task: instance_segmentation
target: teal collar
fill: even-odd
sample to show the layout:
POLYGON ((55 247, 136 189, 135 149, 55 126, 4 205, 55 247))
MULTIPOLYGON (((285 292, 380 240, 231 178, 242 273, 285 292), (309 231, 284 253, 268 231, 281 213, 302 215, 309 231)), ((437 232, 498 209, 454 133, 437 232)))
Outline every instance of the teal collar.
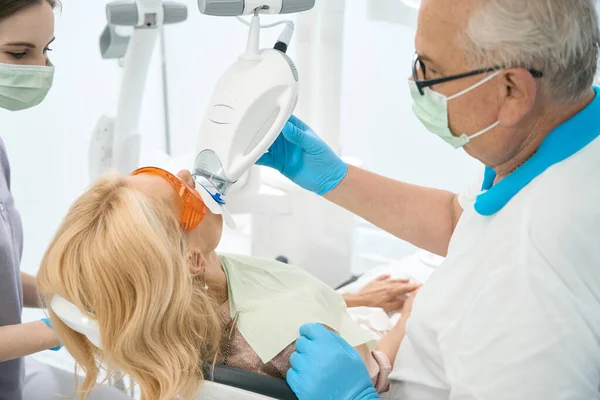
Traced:
POLYGON ((585 147, 600 135, 600 88, 594 87, 596 97, 587 107, 569 120, 555 128, 544 140, 535 154, 515 171, 495 185, 496 173, 492 168, 486 166, 482 189, 483 193, 478 196, 475 203, 476 212, 484 216, 490 216, 502 209, 517 193, 552 165, 559 163, 578 152, 585 147))

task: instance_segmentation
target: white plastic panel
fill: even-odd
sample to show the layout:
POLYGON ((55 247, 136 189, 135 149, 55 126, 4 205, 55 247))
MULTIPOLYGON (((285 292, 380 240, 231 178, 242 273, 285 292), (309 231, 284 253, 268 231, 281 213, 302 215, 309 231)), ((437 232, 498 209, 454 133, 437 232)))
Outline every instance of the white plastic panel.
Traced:
POLYGON ((273 398, 264 396, 250 392, 245 391, 235 388, 211 382, 205 382, 196 400, 264 400, 273 399, 273 398))

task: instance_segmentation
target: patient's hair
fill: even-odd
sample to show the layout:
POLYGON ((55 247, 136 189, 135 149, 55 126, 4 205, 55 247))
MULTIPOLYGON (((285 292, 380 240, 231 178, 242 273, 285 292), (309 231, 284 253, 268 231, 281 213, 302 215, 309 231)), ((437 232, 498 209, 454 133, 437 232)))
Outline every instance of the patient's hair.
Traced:
POLYGON ((216 306, 202 288, 199 278, 191 275, 186 264, 190 255, 184 235, 171 207, 147 196, 122 177, 111 175, 99 180, 73 204, 46 252, 38 276, 39 290, 48 305, 55 293, 70 301, 98 323, 103 350, 96 348, 85 336, 70 329, 48 308, 53 325, 64 345, 86 373, 79 399, 87 399, 92 388, 96 385, 100 369, 104 365, 126 372, 140 385, 143 400, 157 400, 188 399, 195 395, 203 378, 202 367, 204 363, 214 363, 218 354, 221 332, 216 311, 216 306))

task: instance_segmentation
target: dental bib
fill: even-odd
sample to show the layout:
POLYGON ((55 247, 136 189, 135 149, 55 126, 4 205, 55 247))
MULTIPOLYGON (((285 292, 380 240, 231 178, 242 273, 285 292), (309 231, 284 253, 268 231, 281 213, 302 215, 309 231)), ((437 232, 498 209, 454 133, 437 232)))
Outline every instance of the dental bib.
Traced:
POLYGON ((325 284, 299 268, 280 263, 273 260, 236 255, 221 255, 222 264, 228 280, 229 301, 232 320, 237 316, 238 330, 263 362, 267 363, 299 337, 299 327, 306 323, 321 323, 334 330, 353 347, 365 344, 372 350, 376 344, 372 337, 350 318, 346 311, 346 304, 342 297, 325 284))

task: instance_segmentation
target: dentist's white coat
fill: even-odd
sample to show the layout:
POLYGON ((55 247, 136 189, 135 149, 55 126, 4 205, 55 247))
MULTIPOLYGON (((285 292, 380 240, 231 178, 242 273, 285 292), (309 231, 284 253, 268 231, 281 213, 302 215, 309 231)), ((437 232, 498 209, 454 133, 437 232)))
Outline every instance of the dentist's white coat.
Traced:
POLYGON ((598 400, 600 393, 600 137, 586 147, 566 160, 550 168, 524 188, 498 213, 488 217, 477 214, 473 207, 481 186, 481 181, 461 195, 460 202, 464 211, 452 238, 446 262, 436 270, 417 296, 408 325, 407 336, 401 346, 392 375, 393 383, 391 399, 399 400, 598 400))

